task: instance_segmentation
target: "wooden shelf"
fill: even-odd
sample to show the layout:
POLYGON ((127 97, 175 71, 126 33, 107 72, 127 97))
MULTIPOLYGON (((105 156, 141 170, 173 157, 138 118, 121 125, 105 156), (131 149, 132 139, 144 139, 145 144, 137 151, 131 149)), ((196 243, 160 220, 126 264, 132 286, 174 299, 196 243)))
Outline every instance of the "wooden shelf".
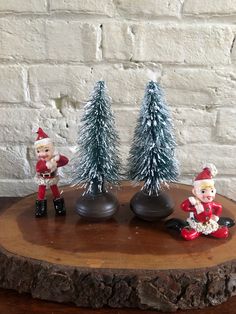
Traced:
MULTIPOLYGON (((106 222, 92 223, 81 219, 74 210, 76 200, 81 191, 66 187, 64 191, 67 209, 67 217, 55 217, 51 196, 48 197, 48 217, 36 219, 34 215, 35 194, 21 199, 3 201, 0 219, 0 287, 28 293, 37 298, 59 302, 74 302, 77 306, 96 307, 134 307, 144 309, 155 309, 165 311, 173 311, 179 309, 201 308, 222 303, 235 293, 236 285, 236 272, 235 251, 236 243, 235 228, 230 229, 230 238, 226 240, 221 240, 203 236, 193 241, 188 242, 183 240, 179 235, 169 233, 164 226, 164 222, 152 223, 138 220, 129 209, 129 201, 134 193, 140 188, 132 188, 128 183, 124 183, 119 191, 115 191, 121 205, 119 210, 113 218, 106 222)), ((185 218, 186 214, 179 209, 180 203, 190 195, 191 187, 184 185, 173 185, 169 192, 175 200, 176 208, 172 217, 185 218)), ((216 200, 223 205, 223 216, 228 216, 235 219, 236 205, 233 201, 218 195, 216 200)))

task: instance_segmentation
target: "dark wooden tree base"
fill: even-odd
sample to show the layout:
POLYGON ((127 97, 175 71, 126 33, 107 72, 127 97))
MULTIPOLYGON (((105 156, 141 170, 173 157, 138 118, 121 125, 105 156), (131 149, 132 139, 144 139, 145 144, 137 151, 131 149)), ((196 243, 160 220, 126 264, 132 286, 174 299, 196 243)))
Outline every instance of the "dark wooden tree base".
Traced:
POLYGON ((162 192, 157 196, 150 196, 142 191, 138 191, 132 198, 130 204, 130 206, 135 215, 139 218, 148 221, 157 221, 162 219, 165 218, 173 213, 174 209, 174 203, 170 196, 166 193, 162 192))
MULTIPOLYGON (((235 227, 230 229, 230 238, 226 240, 221 240, 203 236, 193 241, 184 241, 178 233, 170 233, 165 229, 164 221, 156 222, 147 222, 136 219, 129 209, 129 201, 132 195, 138 191, 125 184, 117 194, 121 207, 111 220, 99 223, 86 222, 78 216, 74 210, 75 204, 78 197, 78 191, 65 187, 64 197, 67 205, 67 217, 55 217, 52 200, 48 199, 48 216, 41 219, 34 218, 34 207, 35 195, 27 197, 13 204, 9 204, 2 208, 0 218, 0 287, 6 288, 28 293, 37 298, 60 302, 72 302, 78 306, 98 308, 103 306, 118 307, 131 307, 143 309, 155 309, 168 312, 180 309, 191 309, 220 304, 236 293, 236 242, 235 227)), ((169 191, 176 205, 176 209, 172 217, 186 218, 186 214, 179 210, 178 205, 191 194, 191 188, 183 185, 177 185, 169 191)), ((216 201, 223 205, 223 215, 235 219, 236 207, 234 202, 218 195, 216 201)))
POLYGON ((76 210, 79 215, 84 218, 89 220, 98 221, 106 220, 111 218, 115 213, 118 209, 119 205, 119 203, 117 199, 113 194, 108 192, 103 192, 105 193, 100 193, 96 195, 89 194, 85 194, 79 197, 79 198, 76 203, 76 210))

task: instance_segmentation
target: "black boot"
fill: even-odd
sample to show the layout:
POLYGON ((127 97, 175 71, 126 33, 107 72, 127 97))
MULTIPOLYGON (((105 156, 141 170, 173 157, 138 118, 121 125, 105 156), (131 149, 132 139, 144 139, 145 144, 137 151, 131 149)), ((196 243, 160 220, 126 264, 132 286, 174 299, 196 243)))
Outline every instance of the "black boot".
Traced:
POLYGON ((181 219, 176 218, 172 218, 170 219, 165 222, 165 226, 169 229, 174 230, 178 232, 181 232, 182 229, 189 226, 189 224, 185 221, 181 219))
POLYGON ((43 200, 36 200, 35 214, 35 218, 36 217, 38 218, 43 217, 47 215, 47 200, 45 199, 43 200))
POLYGON ((61 216, 67 215, 66 214, 66 210, 64 200, 64 198, 57 198, 59 199, 54 199, 53 202, 54 202, 54 206, 56 214, 56 215, 61 216))
POLYGON ((235 225, 235 221, 231 218, 227 217, 220 217, 218 221, 218 224, 222 226, 225 226, 229 228, 233 227, 235 225))

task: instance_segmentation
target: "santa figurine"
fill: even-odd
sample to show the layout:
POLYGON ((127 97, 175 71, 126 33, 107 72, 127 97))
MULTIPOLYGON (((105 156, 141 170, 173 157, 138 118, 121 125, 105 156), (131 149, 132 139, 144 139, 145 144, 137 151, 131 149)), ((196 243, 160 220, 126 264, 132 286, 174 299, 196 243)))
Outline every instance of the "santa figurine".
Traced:
POLYGON ((194 181, 193 186, 192 192, 193 196, 191 196, 182 203, 181 207, 185 212, 189 212, 191 214, 187 220, 188 225, 181 229, 181 234, 183 238, 187 240, 191 240, 195 239, 201 235, 210 235, 216 238, 220 238, 224 239, 228 237, 229 231, 227 226, 223 226, 219 224, 220 216, 222 212, 222 207, 220 203, 214 202, 216 191, 213 178, 217 173, 216 167, 212 164, 208 164, 203 167, 203 169, 196 177, 194 181))
POLYGON ((48 136, 41 128, 38 128, 38 131, 36 132, 38 135, 34 145, 36 154, 38 161, 36 165, 36 174, 35 179, 38 185, 38 193, 36 203, 35 215, 37 218, 42 217, 47 215, 47 201, 45 198, 46 189, 49 185, 54 198, 53 200, 56 215, 61 216, 65 216, 66 212, 64 200, 61 196, 60 192, 57 185, 58 181, 59 181, 58 168, 65 166, 68 162, 68 158, 62 155, 58 154, 55 150, 52 140, 48 136))

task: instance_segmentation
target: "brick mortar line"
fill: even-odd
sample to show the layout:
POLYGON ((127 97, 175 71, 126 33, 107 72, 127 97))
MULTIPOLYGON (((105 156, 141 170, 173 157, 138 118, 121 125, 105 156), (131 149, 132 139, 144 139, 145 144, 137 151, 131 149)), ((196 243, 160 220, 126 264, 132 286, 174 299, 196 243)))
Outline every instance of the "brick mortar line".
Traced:
POLYGON ((20 20, 31 19, 37 20, 39 19, 52 21, 57 20, 75 21, 83 23, 90 22, 94 21, 95 23, 108 22, 134 23, 141 24, 139 23, 148 24, 150 23, 158 25, 163 25, 163 22, 170 23, 172 24, 174 22, 178 25, 186 25, 190 26, 203 25, 218 25, 220 26, 227 25, 235 27, 235 21, 236 13, 231 15, 220 15, 216 18, 211 15, 208 16, 209 20, 204 16, 198 18, 195 16, 185 16, 181 18, 177 16, 170 17, 165 15, 156 17, 148 16, 147 18, 138 16, 136 17, 129 17, 125 16, 123 17, 113 16, 95 15, 75 13, 69 12, 53 13, 49 13, 19 12, 0 12, 0 20, 6 18, 15 18, 20 20))
MULTIPOLYGON (((0 102, 0 108, 3 109, 16 109, 23 110, 21 109, 36 110, 45 110, 45 107, 53 109, 55 109, 54 107, 48 104, 45 100, 40 100, 42 101, 31 101, 30 103, 24 102, 12 102, 8 103, 4 102, 0 102), (18 106, 22 106, 20 108, 16 107, 18 106), (29 105, 31 106, 33 107, 29 107, 29 105), (40 107, 36 107, 39 106, 40 104, 40 107)), ((187 110, 191 109, 195 109, 197 111, 202 111, 212 113, 212 114, 220 109, 235 109, 236 112, 236 109, 234 105, 232 105, 204 104, 197 108, 193 105, 178 105, 170 104, 169 102, 169 106, 171 110, 171 111, 181 109, 187 110), (210 111, 206 110, 205 108, 206 106, 210 106, 212 107, 210 111)), ((112 102, 112 106, 114 106, 115 111, 124 111, 122 110, 129 111, 138 111, 140 106, 137 107, 130 107, 134 104, 132 103, 112 102)), ((84 101, 78 101, 79 106, 75 108, 75 109, 79 110, 86 100, 84 101)), ((140 98, 140 105, 141 105, 142 98, 140 98)), ((52 100, 52 98, 48 98, 48 100, 52 100)), ((144 84, 143 93, 144 91, 145 86, 144 84)), ((73 105, 70 106, 74 107, 73 105)))
POLYGON ((100 60, 94 61, 65 61, 49 60, 45 59, 43 60, 39 60, 27 59, 29 60, 15 59, 14 61, 10 60, 2 59, 0 57, 0 66, 17 66, 25 66, 29 67, 40 66, 40 65, 45 66, 69 66, 80 67, 85 66, 83 67, 104 66, 123 66, 122 70, 129 70, 127 69, 140 70, 146 69, 148 70, 157 69, 163 67, 166 69, 174 68, 191 69, 207 69, 213 71, 234 69, 236 63, 214 64, 209 65, 209 64, 173 63, 167 62, 145 61, 127 61, 107 59, 100 60))

